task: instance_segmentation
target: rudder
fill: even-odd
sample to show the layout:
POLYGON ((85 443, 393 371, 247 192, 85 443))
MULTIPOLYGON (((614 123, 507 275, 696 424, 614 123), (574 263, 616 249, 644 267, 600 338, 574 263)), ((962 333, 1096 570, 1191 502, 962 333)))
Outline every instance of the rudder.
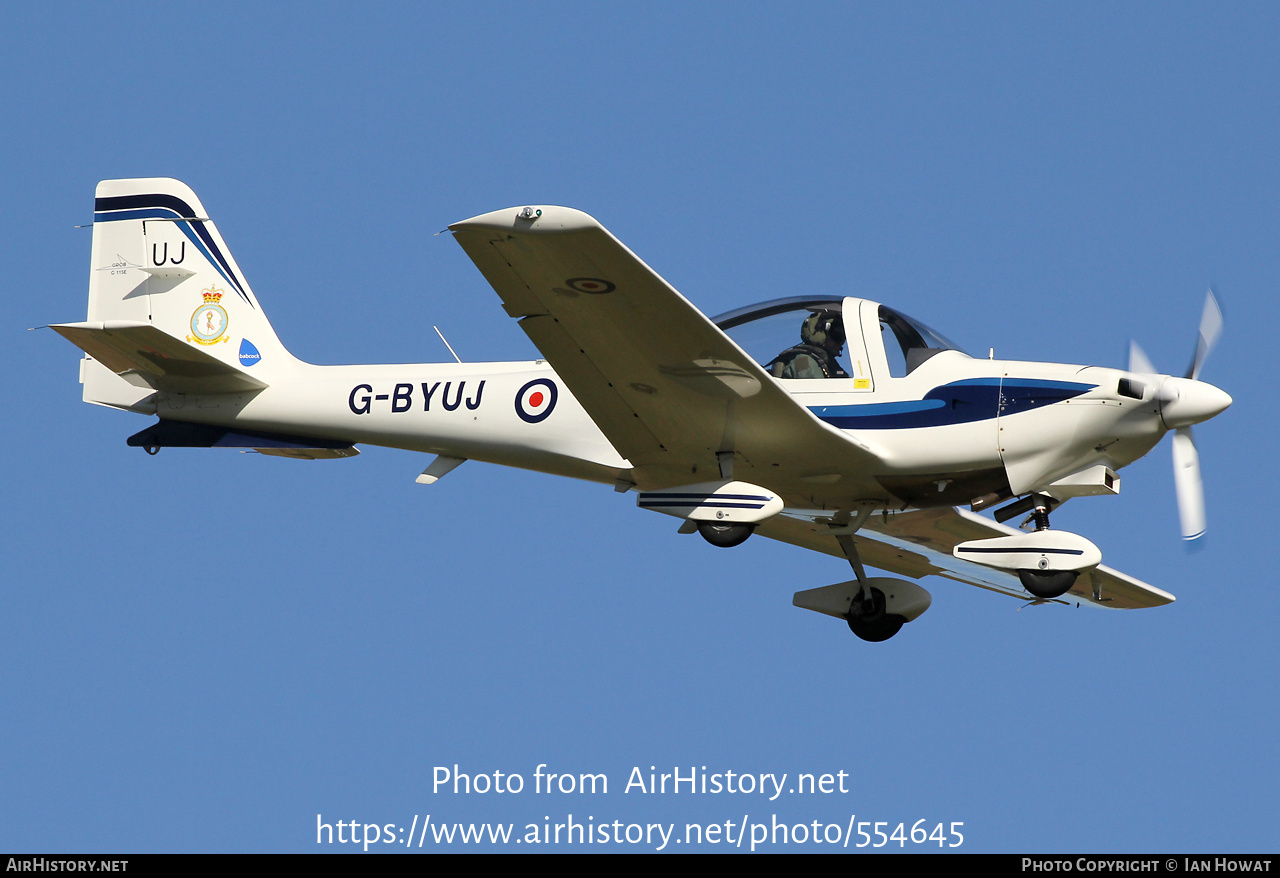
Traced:
MULTIPOLYGON (((268 384, 270 376, 296 362, 283 347, 217 229, 193 191, 183 183, 166 177, 101 181, 96 188, 87 324, 148 325, 188 344, 203 359, 211 358, 268 384)), ((137 409, 129 400, 140 400, 139 383, 106 367, 93 358, 84 363, 85 401, 137 409)))

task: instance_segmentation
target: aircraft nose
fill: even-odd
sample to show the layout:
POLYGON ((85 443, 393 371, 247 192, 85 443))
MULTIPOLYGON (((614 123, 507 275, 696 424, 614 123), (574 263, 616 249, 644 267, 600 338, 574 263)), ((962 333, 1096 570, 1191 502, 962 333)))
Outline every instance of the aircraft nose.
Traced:
POLYGON ((1197 380, 1176 377, 1167 379, 1161 389, 1162 400, 1161 417, 1170 430, 1185 427, 1208 420, 1228 408, 1232 402, 1230 395, 1213 385, 1197 380))

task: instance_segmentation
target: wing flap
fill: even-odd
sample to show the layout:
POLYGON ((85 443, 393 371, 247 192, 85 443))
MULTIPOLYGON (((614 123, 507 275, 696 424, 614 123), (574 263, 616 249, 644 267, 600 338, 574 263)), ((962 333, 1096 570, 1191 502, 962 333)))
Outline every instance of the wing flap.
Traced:
MULTIPOLYGON (((863 562, 868 565, 917 579, 930 574, 944 575, 945 571, 932 563, 926 554, 880 541, 860 531, 854 538, 863 562)), ((841 558, 846 556, 827 525, 784 513, 759 524, 756 532, 761 535, 808 549, 841 558)))
POLYGON ((612 385, 586 354, 576 347, 559 322, 549 315, 525 316, 520 322, 521 327, 540 350, 558 350, 563 352, 558 359, 569 367, 564 370, 579 377, 572 388, 575 396, 597 421, 611 424, 609 438, 616 448, 628 448, 636 457, 652 460, 662 449, 661 444, 622 395, 613 391, 612 385))

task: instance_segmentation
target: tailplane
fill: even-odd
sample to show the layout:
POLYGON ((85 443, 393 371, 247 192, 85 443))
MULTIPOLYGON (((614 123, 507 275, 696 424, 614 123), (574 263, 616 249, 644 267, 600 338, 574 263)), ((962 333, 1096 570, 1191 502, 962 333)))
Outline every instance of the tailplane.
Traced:
POLYGON ((296 362, 281 344, 219 232, 192 190, 180 181, 166 178, 103 180, 96 189, 87 321, 51 327, 87 352, 81 374, 85 401, 143 412, 154 411, 154 393, 219 393, 258 390, 296 362))

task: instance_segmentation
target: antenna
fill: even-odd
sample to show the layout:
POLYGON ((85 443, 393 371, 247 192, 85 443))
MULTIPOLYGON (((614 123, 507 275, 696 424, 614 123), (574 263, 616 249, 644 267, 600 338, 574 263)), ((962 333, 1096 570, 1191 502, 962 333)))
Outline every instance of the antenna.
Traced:
POLYGON ((458 363, 461 364, 462 362, 443 334, 436 325, 433 327, 445 345, 458 363))

